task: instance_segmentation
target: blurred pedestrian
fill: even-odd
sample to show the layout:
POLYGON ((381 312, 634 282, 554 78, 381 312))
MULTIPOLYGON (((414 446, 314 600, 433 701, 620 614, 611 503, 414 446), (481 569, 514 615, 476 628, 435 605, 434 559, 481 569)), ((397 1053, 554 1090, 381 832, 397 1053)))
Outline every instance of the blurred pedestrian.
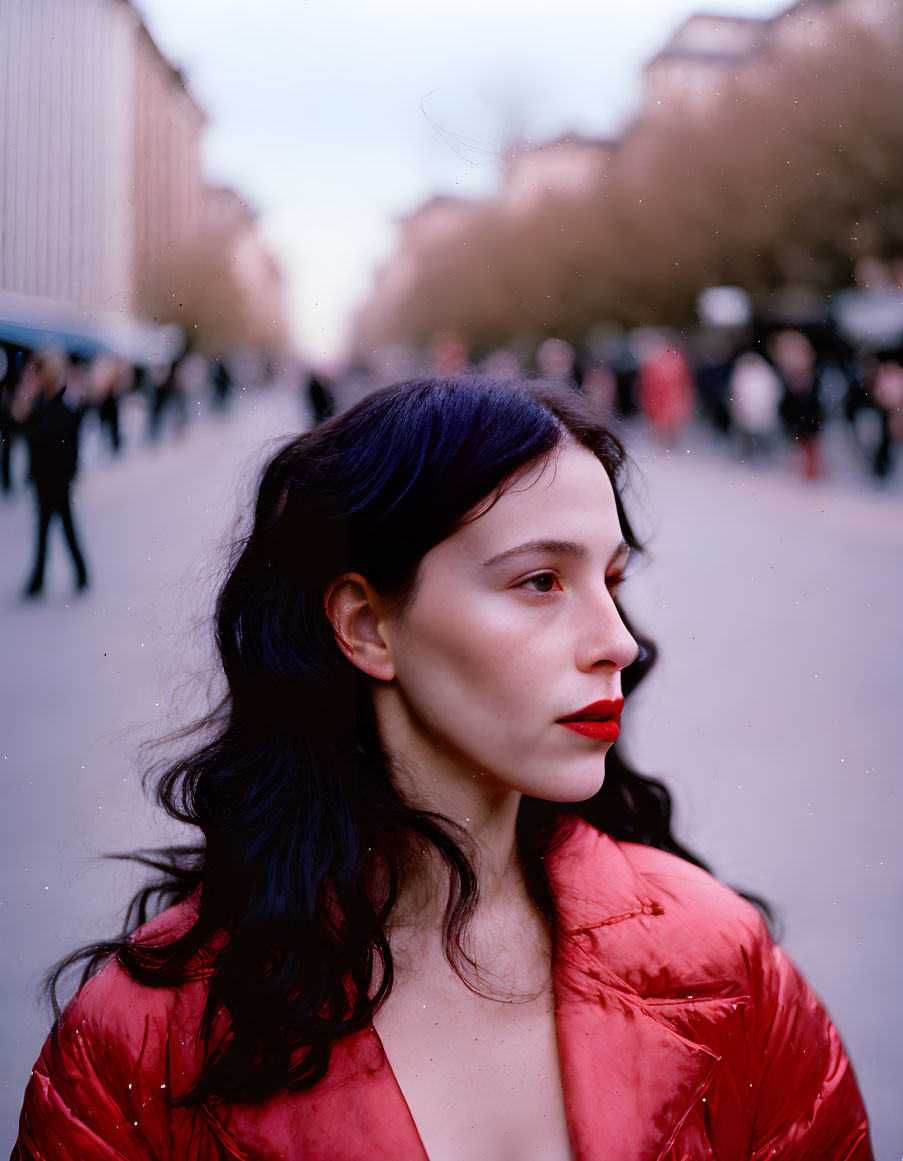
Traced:
POLYGON ((172 416, 172 423, 177 434, 182 434, 187 424, 187 406, 185 394, 185 364, 191 358, 187 352, 169 364, 168 368, 161 368, 150 378, 150 385, 153 392, 149 413, 149 436, 152 441, 156 441, 161 435, 166 415, 172 416))
POLYGON ((874 398, 874 385, 881 362, 875 353, 863 351, 853 365, 848 380, 848 387, 843 403, 843 414, 848 424, 854 446, 866 465, 873 471, 875 452, 882 439, 883 418, 874 398))
POLYGON ((134 386, 134 371, 130 364, 120 356, 108 352, 97 356, 91 365, 87 375, 87 387, 91 401, 96 409, 101 429, 105 433, 111 449, 115 455, 121 449, 120 399, 134 386))
POLYGON ((616 404, 618 383, 616 374, 612 367, 602 360, 597 360, 584 363, 581 387, 583 393, 586 398, 594 403, 599 410, 609 412, 615 410, 616 404))
POLYGON ((774 336, 768 348, 783 382, 784 391, 779 407, 780 416, 787 434, 799 449, 802 474, 808 479, 818 479, 823 473, 819 436, 824 416, 816 370, 816 353, 809 339, 799 331, 785 330, 774 336))
POLYGON ((783 391, 781 379, 768 361, 755 351, 748 351, 737 358, 730 376, 728 397, 730 405, 731 425, 738 434, 742 458, 749 460, 770 453, 779 425, 779 405, 783 391))
POLYGON ((220 356, 211 366, 212 399, 215 407, 221 410, 225 409, 233 388, 233 380, 228 366, 224 358, 220 356))
POLYGON ((611 355, 602 355, 612 368, 616 377, 615 409, 621 416, 628 417, 635 415, 639 408, 637 385, 639 365, 636 355, 626 337, 622 337, 620 341, 615 340, 612 344, 613 349, 611 355))
POLYGON ((487 353, 480 366, 480 373, 501 381, 512 381, 517 379, 521 376, 520 360, 515 352, 504 348, 497 348, 487 353))
POLYGON ((441 375, 454 375, 464 372, 468 366, 469 354, 467 347, 456 334, 447 332, 440 335, 433 340, 429 353, 429 363, 434 374, 441 375))
POLYGON ((333 392, 330 385, 324 376, 319 376, 310 371, 306 377, 306 384, 304 388, 307 403, 312 416, 314 426, 317 426, 333 416, 335 412, 335 401, 333 392))
POLYGON ((729 436, 733 426, 732 406, 730 401, 732 372, 735 368, 734 346, 728 335, 718 330, 702 330, 697 336, 693 354, 696 395, 701 416, 708 421, 713 431, 720 436, 729 436))
POLYGON ((647 345, 642 358, 637 381, 637 393, 640 406, 652 429, 666 445, 670 443, 689 421, 693 410, 693 384, 685 358, 677 346, 662 337, 647 345))
MULTIPOLYGON (((211 394, 211 365, 200 350, 188 347, 179 361, 176 376, 176 384, 177 390, 173 402, 176 406, 177 424, 177 431, 180 435, 187 425, 190 405, 194 404, 194 413, 198 415, 211 394)), ((275 377, 275 367, 271 362, 268 366, 268 374, 272 381, 275 377)))
POLYGON ((613 322, 602 322, 593 325, 586 334, 583 347, 583 362, 581 386, 584 396, 601 410, 619 413, 626 416, 636 409, 635 395, 636 361, 629 348, 623 328, 613 322))
POLYGON ((77 470, 79 428, 83 412, 78 400, 72 409, 64 401, 69 365, 64 353, 46 350, 36 355, 23 377, 13 404, 13 417, 21 424, 30 454, 30 477, 35 490, 37 513, 35 556, 31 577, 25 591, 25 596, 34 597, 42 592, 49 525, 54 515, 59 517, 75 568, 77 588, 82 591, 88 584, 87 569, 78 541, 71 509, 70 489, 77 470))
POLYGON ((881 361, 876 375, 873 389, 875 402, 880 412, 882 424, 880 441, 876 447, 872 463, 873 472, 877 478, 883 479, 891 473, 893 466, 894 444, 903 440, 903 367, 899 361, 892 359, 881 361))
POLYGON ((0 487, 4 493, 10 493, 13 488, 11 469, 11 453, 12 445, 18 431, 18 425, 12 415, 12 404, 19 378, 19 373, 23 352, 0 344, 0 487))
POLYGON ((576 372, 576 353, 574 347, 565 340, 553 337, 545 340, 537 349, 536 360, 540 374, 545 380, 577 389, 578 383, 576 372))

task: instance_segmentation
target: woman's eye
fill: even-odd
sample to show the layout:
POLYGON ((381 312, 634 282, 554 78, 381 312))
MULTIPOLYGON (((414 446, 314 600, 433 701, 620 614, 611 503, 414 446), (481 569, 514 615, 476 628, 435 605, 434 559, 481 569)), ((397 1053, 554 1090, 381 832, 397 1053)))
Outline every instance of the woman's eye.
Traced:
POLYGON ((610 592, 614 592, 626 581, 627 577, 623 572, 606 578, 606 585, 610 592))
POLYGON ((522 581, 519 587, 525 587, 530 586, 533 591, 540 593, 548 593, 554 591, 554 587, 557 582, 557 578, 555 574, 550 572, 537 574, 522 581))

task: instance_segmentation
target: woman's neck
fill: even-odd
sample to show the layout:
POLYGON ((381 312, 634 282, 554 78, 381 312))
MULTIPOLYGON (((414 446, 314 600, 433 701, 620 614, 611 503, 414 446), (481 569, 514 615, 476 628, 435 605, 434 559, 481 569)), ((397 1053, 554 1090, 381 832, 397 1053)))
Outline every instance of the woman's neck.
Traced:
POLYGON ((465 987, 487 998, 509 1001, 533 1000, 547 991, 550 979, 551 941, 548 926, 529 890, 517 847, 516 824, 520 795, 515 793, 490 807, 477 799, 466 805, 469 814, 435 798, 415 800, 410 804, 442 815, 461 829, 451 835, 472 864, 478 886, 476 904, 466 921, 458 946, 446 941, 446 916, 451 878, 445 861, 436 849, 415 837, 414 858, 386 927, 398 981, 429 972, 441 979, 452 967, 465 987))
MULTIPOLYGON (((394 761, 393 779, 404 801, 417 809, 434 813, 454 824, 452 838, 459 844, 470 861, 478 882, 478 913, 489 914, 517 900, 529 898, 517 845, 517 818, 522 795, 506 788, 491 788, 486 778, 478 772, 469 777, 453 770, 437 756, 429 765, 428 774, 422 759, 413 771, 408 762, 394 761)), ((397 909, 400 915, 413 907, 425 921, 424 904, 433 922, 442 922, 449 884, 447 867, 437 851, 428 847, 423 849, 423 867, 416 867, 397 909)))
MULTIPOLYGON (((410 715, 398 703, 397 691, 383 686, 374 698, 378 730, 397 791, 409 806, 437 814, 455 826, 450 836, 469 860, 477 881, 477 901, 465 925, 461 940, 465 957, 478 965, 480 984, 483 971, 500 980, 499 992, 529 992, 545 986, 550 939, 548 927, 528 887, 517 844, 517 820, 522 794, 498 782, 490 773, 469 766, 462 756, 442 748, 411 725, 410 715)), ((433 846, 414 837, 413 858, 386 927, 394 957, 412 969, 446 959, 446 913, 452 881, 445 860, 433 846)))

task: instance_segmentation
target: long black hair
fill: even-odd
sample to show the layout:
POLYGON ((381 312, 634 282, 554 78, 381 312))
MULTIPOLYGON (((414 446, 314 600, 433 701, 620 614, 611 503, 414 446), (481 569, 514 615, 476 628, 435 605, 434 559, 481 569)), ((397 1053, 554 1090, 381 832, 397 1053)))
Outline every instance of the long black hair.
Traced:
MULTIPOLYGON (((215 635, 228 689, 224 700, 203 723, 204 744, 160 774, 155 796, 168 815, 201 831, 199 844, 136 856, 165 876, 135 896, 122 939, 83 950, 85 980, 112 951, 133 979, 150 986, 179 986, 201 951, 216 947, 201 1031, 204 1059, 197 1086, 181 1100, 260 1099, 285 1087, 310 1088, 326 1074, 334 1041, 366 1027, 393 985, 392 958, 384 927, 412 866, 413 853, 429 843, 450 872, 444 943, 450 963, 461 964, 462 936, 477 899, 477 883, 462 835, 446 819, 406 804, 395 790, 378 736, 365 677, 340 652, 323 606, 326 587, 343 572, 360 572, 385 598, 403 604, 413 592, 423 554, 454 532, 475 506, 496 496, 570 437, 594 452, 613 483, 624 539, 639 548, 620 497, 627 457, 621 444, 577 394, 536 383, 514 384, 464 377, 413 381, 374 393, 347 412, 282 446, 262 473, 253 523, 219 595, 215 635), (161 945, 128 935, 156 907, 192 896, 197 916, 189 930, 161 945), (213 1035, 225 1014, 229 1036, 213 1035)), ((608 755, 604 786, 591 800, 568 806, 524 798, 518 817, 518 845, 530 889, 551 925, 556 919, 542 859, 568 828, 568 814, 581 816, 614 838, 652 845, 702 865, 671 833, 671 799, 663 785, 632 770, 615 747, 608 755)), ((627 695, 653 664, 655 648, 628 623, 643 652, 622 676, 627 695)))

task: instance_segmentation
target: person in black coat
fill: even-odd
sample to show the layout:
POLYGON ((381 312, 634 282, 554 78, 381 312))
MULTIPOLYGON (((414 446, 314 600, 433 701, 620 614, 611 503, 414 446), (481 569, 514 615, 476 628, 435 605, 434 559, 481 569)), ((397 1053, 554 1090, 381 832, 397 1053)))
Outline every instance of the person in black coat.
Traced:
POLYGON ((819 435, 824 418, 824 410, 820 396, 820 387, 816 352, 809 339, 799 331, 785 330, 772 337, 769 346, 769 353, 783 383, 783 396, 779 405, 779 414, 787 436, 795 443, 799 450, 803 475, 809 479, 816 479, 822 475, 819 435))
POLYGON ((0 344, 0 490, 5 493, 13 491, 13 482, 11 468, 11 451, 13 442, 18 434, 18 425, 12 416, 12 403, 16 392, 25 352, 11 345, 0 344))
POLYGON ((324 376, 319 376, 311 372, 306 378, 306 387, 307 399, 312 415, 314 426, 318 426, 330 418, 335 414, 335 400, 329 384, 324 376))
POLYGON ((37 534, 34 565, 25 595, 31 597, 40 595, 43 585, 48 529, 54 515, 59 516, 75 568, 77 586, 80 591, 88 585, 87 570, 76 532, 70 504, 70 488, 77 469, 79 427, 82 415, 81 408, 70 408, 64 400, 68 364, 64 355, 56 352, 38 353, 23 379, 13 405, 13 414, 20 424, 29 449, 30 459, 30 479, 34 486, 37 503, 37 534))

